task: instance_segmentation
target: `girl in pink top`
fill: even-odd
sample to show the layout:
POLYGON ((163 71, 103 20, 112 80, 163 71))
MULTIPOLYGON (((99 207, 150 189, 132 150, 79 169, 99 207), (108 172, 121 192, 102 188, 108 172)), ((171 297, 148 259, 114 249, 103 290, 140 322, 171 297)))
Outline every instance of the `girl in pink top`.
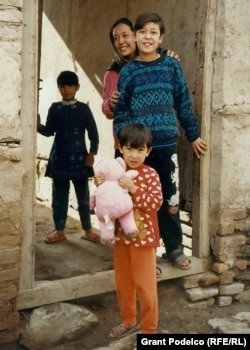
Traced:
MULTIPOLYGON (((133 29, 133 23, 129 19, 125 18, 120 18, 111 26, 109 34, 110 40, 115 54, 111 64, 107 70, 104 76, 103 100, 102 107, 102 111, 108 119, 113 119, 113 108, 117 100, 119 93, 117 90, 117 85, 119 73, 121 69, 130 59, 135 57, 137 50, 135 35, 133 29)), ((121 156, 119 149, 119 144, 114 134, 114 139, 115 157, 121 156)))

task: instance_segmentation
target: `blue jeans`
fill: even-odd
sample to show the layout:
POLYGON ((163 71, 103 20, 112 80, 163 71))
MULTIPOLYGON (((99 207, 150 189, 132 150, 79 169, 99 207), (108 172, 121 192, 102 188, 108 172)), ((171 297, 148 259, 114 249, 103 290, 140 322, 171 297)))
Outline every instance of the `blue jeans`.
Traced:
MULTIPOLYGON (((67 217, 69 200, 70 180, 59 180, 53 179, 52 192, 52 202, 53 218, 56 230, 62 230, 65 228, 67 217)), ((89 191, 88 178, 84 178, 79 180, 72 180, 77 198, 79 214, 83 230, 87 230, 91 229, 90 209, 89 204, 89 191)))
POLYGON ((166 252, 167 253, 179 248, 182 242, 182 232, 179 211, 175 214, 170 214, 167 207, 179 205, 179 177, 177 157, 177 146, 175 144, 170 146, 162 148, 153 149, 146 159, 145 163, 153 168, 158 172, 162 186, 163 198, 163 203, 158 213, 158 218, 160 233, 165 246, 166 252))

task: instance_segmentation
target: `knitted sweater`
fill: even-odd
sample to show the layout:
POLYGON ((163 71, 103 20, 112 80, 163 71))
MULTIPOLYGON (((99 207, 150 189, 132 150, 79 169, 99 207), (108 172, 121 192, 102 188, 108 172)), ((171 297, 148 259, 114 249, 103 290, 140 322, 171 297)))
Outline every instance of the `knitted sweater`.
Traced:
POLYGON ((120 130, 128 124, 138 122, 150 127, 153 135, 153 148, 160 147, 164 147, 176 143, 179 136, 178 122, 185 131, 185 135, 190 142, 199 137, 198 120, 192 110, 192 106, 186 82, 179 64, 176 59, 164 55, 154 61, 148 62, 139 61, 135 60, 128 63, 121 71, 119 76, 118 85, 120 96, 114 109, 114 126, 115 134, 119 137, 120 130))
POLYGON ((38 131, 41 134, 48 137, 55 135, 54 140, 50 154, 48 164, 45 175, 55 179, 68 180, 76 180, 93 175, 93 169, 87 167, 85 163, 88 152, 85 139, 85 134, 87 133, 90 143, 89 152, 97 153, 98 149, 99 139, 97 127, 91 111, 87 104, 78 101, 73 104, 64 104, 61 102, 53 103, 49 109, 47 118, 46 125, 41 125, 38 131))

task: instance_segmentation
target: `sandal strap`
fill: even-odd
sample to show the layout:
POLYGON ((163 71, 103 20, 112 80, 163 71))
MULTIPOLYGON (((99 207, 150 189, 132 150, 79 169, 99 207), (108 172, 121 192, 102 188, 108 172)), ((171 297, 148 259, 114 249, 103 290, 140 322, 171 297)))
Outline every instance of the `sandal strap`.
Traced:
POLYGON ((127 330, 131 328, 130 326, 125 325, 122 323, 120 324, 119 324, 111 328, 111 332, 113 332, 115 338, 116 337, 118 336, 118 337, 123 334, 126 333, 127 330))
POLYGON ((169 259, 173 262, 177 262, 183 259, 187 258, 181 251, 180 249, 178 249, 171 251, 169 254, 169 259))
POLYGON ((178 249, 171 251, 169 254, 169 260, 179 268, 182 269, 189 269, 191 261, 190 260, 180 249, 178 249), (188 265, 182 265, 182 263, 185 259, 186 260, 188 261, 188 265))
POLYGON ((122 323, 119 324, 111 328, 108 336, 110 340, 111 339, 118 339, 124 336, 134 330, 136 330, 137 326, 138 326, 137 324, 133 325, 126 325, 122 323))

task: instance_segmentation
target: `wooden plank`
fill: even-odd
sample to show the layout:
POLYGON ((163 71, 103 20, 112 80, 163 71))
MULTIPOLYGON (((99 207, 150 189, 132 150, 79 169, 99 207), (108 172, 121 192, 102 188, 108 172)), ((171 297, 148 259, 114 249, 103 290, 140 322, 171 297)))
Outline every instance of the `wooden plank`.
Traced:
POLYGON ((22 65, 21 70, 22 74, 21 97, 21 123, 23 134, 21 145, 23 149, 23 165, 24 169, 22 199, 22 221, 21 225, 22 229, 21 264, 21 271, 19 288, 22 289, 32 288, 34 280, 34 262, 35 226, 34 217, 35 189, 36 185, 35 178, 36 171, 35 167, 36 151, 36 126, 37 104, 37 58, 38 10, 38 1, 32 1, 24 0, 22 9, 23 19, 22 54, 22 65))
POLYGON ((115 289, 114 278, 114 273, 112 269, 111 271, 99 272, 92 275, 85 275, 62 279, 54 281, 42 281, 36 282, 33 289, 25 290, 19 292, 17 300, 17 309, 19 310, 53 303, 62 301, 71 300, 112 291, 115 289))
POLYGON ((216 18, 217 13, 216 9, 217 5, 217 0, 200 1, 200 21, 198 49, 197 49, 199 64, 198 63, 195 105, 195 110, 196 114, 202 116, 201 123, 201 138, 206 141, 208 148, 206 155, 199 160, 195 159, 194 166, 194 175, 193 206, 192 210, 193 216, 192 222, 193 230, 193 238, 192 251, 195 256, 202 257, 208 257, 210 253, 209 249, 210 245, 209 238, 209 226, 210 184, 210 149, 212 102, 214 67, 213 60, 215 40, 216 18))
POLYGON ((182 270, 174 266, 170 263, 162 259, 161 261, 162 273, 158 281, 167 280, 183 277, 196 274, 201 273, 208 270, 208 260, 206 259, 201 259, 194 257, 188 257, 191 261, 191 268, 187 270, 182 270))
MULTIPOLYGON (((24 290, 19 292, 17 300, 17 309, 20 310, 58 302, 82 298, 114 291, 115 290, 114 271, 99 272, 92 275, 85 275, 64 279, 53 281, 44 281, 36 282, 33 289, 24 290)), ((181 270, 173 266, 165 260, 161 259, 162 274, 158 281, 167 280, 200 273, 208 269, 206 260, 193 257, 190 257, 192 263, 190 270, 181 270)))

